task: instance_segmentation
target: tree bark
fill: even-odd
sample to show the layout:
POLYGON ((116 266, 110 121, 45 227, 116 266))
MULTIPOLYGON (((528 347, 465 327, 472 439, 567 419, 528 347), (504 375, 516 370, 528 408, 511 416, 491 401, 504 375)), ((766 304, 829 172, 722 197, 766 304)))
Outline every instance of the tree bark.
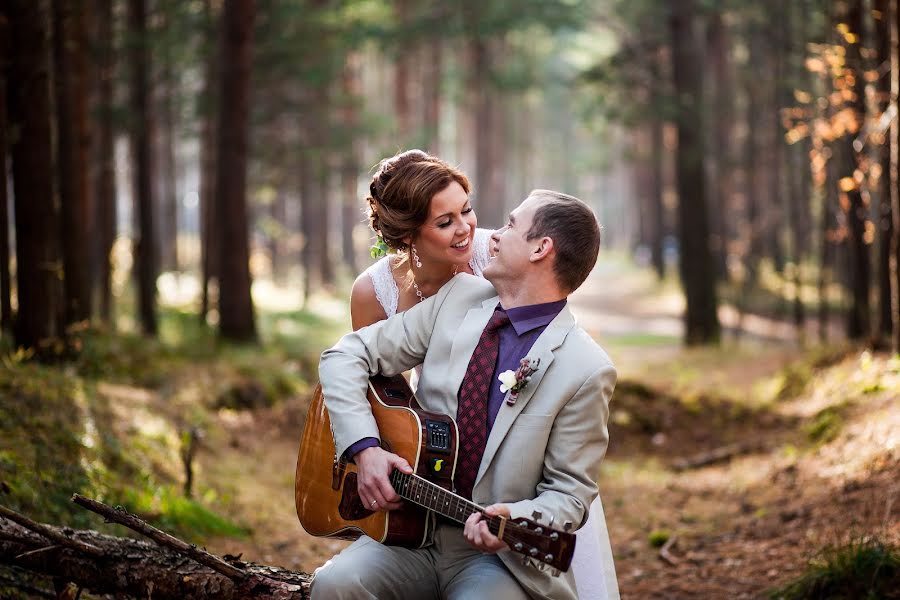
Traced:
MULTIPOLYGON (((158 242, 161 271, 178 271, 178 221, 177 210, 178 206, 177 171, 175 148, 175 141, 178 124, 175 115, 175 104, 177 100, 177 87, 175 74, 173 69, 171 52, 167 45, 162 53, 160 74, 160 84, 158 106, 160 115, 157 140, 159 162, 158 177, 159 187, 158 204, 160 217, 159 222, 158 242)), ((167 26, 164 21, 160 27, 167 26)))
POLYGON ((0 335, 12 332, 11 288, 9 234, 7 162, 7 150, 9 142, 7 112, 7 70, 9 65, 10 45, 10 38, 9 22, 5 11, 0 11, 0 335))
POLYGON ((440 125, 444 54, 443 41, 440 36, 434 36, 427 44, 426 48, 427 56, 425 67, 424 89, 423 126, 423 138, 426 151, 439 155, 441 150, 440 141, 440 125))
POLYGON ((720 334, 712 259, 709 244, 708 212, 702 159, 703 155, 702 110, 702 70, 696 67, 699 63, 694 25, 695 6, 693 0, 673 0, 670 5, 669 25, 672 38, 673 60, 673 80, 678 102, 678 136, 677 177, 680 250, 680 274, 686 298, 685 327, 685 343, 690 345, 718 342, 720 334))
POLYGON ((212 5, 212 0, 204 0, 204 14, 207 26, 205 43, 206 51, 203 91, 201 95, 200 160, 200 189, 199 193, 200 211, 201 279, 201 306, 199 316, 199 321, 205 325, 210 308, 209 285, 211 279, 218 277, 218 239, 216 223, 216 192, 215 187, 217 138, 215 125, 217 118, 216 102, 214 101, 215 91, 219 87, 218 58, 217 48, 221 44, 217 17, 212 5))
POLYGON ((246 190, 249 126, 250 77, 254 22, 256 7, 256 0, 225 0, 223 22, 221 105, 219 116, 216 190, 220 229, 220 272, 219 292, 220 332, 223 337, 238 340, 253 340, 256 336, 251 293, 251 277, 249 269, 249 239, 246 190))
MULTIPOLYGON (((893 353, 900 353, 900 120, 896 117, 891 121, 890 134, 890 192, 893 229, 892 233, 890 265, 892 318, 893 322, 892 343, 893 353)), ((890 101, 894 107, 895 111, 900 110, 900 8, 897 1, 893 0, 890 2, 891 76, 891 92, 890 101)))
POLYGON ((0 527, 18 540, 0 539, 0 563, 9 564, 39 574, 73 583, 95 594, 111 594, 137 598, 153 598, 157 600, 204 599, 231 599, 246 598, 280 600, 308 598, 309 576, 273 567, 236 562, 248 576, 232 579, 182 554, 141 540, 115 537, 85 530, 74 531, 68 528, 50 526, 56 533, 101 549, 102 555, 97 557, 60 545, 51 545, 41 537, 21 527, 0 520, 0 527))
MULTIPOLYGON (((852 135, 848 135, 846 141, 845 158, 842 173, 845 186, 846 202, 842 202, 847 221, 849 260, 849 276, 851 303, 847 315, 847 334, 850 339, 862 339, 870 333, 870 302, 869 302, 871 270, 868 246, 865 239, 867 212, 860 186, 855 182, 854 175, 857 165, 852 135)), ((863 101, 865 97, 861 50, 859 42, 846 45, 847 68, 853 72, 855 81, 853 88, 855 99, 849 102, 848 106, 856 116, 857 121, 861 126, 865 115, 863 101)), ((859 0, 854 0, 848 3, 848 10, 845 18, 851 32, 860 35, 862 31, 862 11, 859 0)))
POLYGON ((707 154, 711 232, 710 242, 717 280, 727 280, 726 249, 727 235, 725 221, 726 215, 730 213, 730 178, 729 149, 732 97, 729 72, 730 67, 728 38, 721 10, 715 10, 709 18, 706 42, 708 50, 707 54, 708 60, 712 63, 710 73, 711 79, 708 115, 712 115, 709 139, 711 146, 707 154))
MULTIPOLYGON (((881 168, 876 184, 878 202, 872 207, 877 239, 877 262, 878 302, 876 316, 876 323, 873 329, 873 342, 878 347, 883 347, 886 341, 890 345, 893 327, 891 280, 891 246, 893 234, 893 225, 890 178, 891 168, 889 134, 876 141, 877 160, 881 168)), ((872 47, 877 51, 874 69, 879 75, 877 84, 873 84, 877 90, 877 103, 874 107, 877 113, 871 117, 875 123, 886 113, 890 105, 891 80, 890 71, 884 73, 882 68, 885 64, 890 65, 891 57, 890 6, 889 0, 875 0, 875 7, 878 16, 874 20, 874 33, 875 41, 872 47)))
POLYGON ((352 54, 348 57, 341 79, 344 106, 343 125, 348 134, 340 173, 341 181, 340 187, 342 196, 341 203, 342 208, 341 221, 341 244, 344 263, 356 274, 359 270, 359 263, 355 249, 353 236, 356 225, 363 221, 362 204, 357 191, 360 169, 359 144, 356 138, 359 121, 359 104, 361 96, 359 74, 359 55, 352 54))
POLYGON ((90 262, 87 240, 92 238, 92 222, 88 192, 89 136, 88 124, 86 0, 53 0, 53 45, 58 151, 58 175, 61 213, 65 302, 65 324, 69 325, 89 319, 91 314, 91 302, 89 268, 90 262))
POLYGON ((131 35, 131 106, 134 120, 132 136, 133 160, 134 165, 136 212, 138 216, 138 232, 134 250, 138 284, 138 308, 143 332, 148 335, 157 335, 156 296, 156 282, 158 271, 155 246, 156 232, 153 185, 152 146, 153 123, 150 96, 150 65, 147 28, 147 12, 145 0, 129 0, 129 27, 131 35))
POLYGON ((53 165, 50 105, 48 19, 42 4, 29 0, 14 0, 5 4, 10 23, 12 55, 10 69, 9 109, 11 126, 19 128, 19 136, 12 141, 12 172, 14 184, 18 304, 19 308, 15 326, 16 345, 35 349, 42 354, 59 335, 58 311, 62 298, 58 274, 61 268, 58 243, 59 217, 54 205, 52 177, 47 175, 48 165, 53 165))
POLYGON ((97 166, 94 186, 96 211, 95 216, 98 260, 97 277, 100 319, 111 325, 113 304, 112 291, 112 253, 117 231, 116 181, 114 147, 115 132, 114 127, 114 99, 115 53, 113 38, 113 0, 98 0, 97 5, 97 35, 98 43, 97 100, 99 117, 94 124, 97 132, 96 156, 97 166))

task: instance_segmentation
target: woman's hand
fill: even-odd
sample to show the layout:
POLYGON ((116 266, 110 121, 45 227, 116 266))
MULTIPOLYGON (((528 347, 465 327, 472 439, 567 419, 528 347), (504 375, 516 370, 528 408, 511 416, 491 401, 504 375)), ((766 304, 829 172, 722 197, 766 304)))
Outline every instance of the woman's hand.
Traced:
MULTIPOLYGON (((486 553, 493 554, 507 547, 507 544, 492 534, 489 530, 486 521, 482 519, 481 513, 475 512, 467 520, 464 526, 464 537, 472 546, 486 553)), ((485 514, 492 516, 497 516, 501 515, 508 518, 510 514, 509 508, 504 504, 494 504, 485 508, 485 514)))
POLYGON ((388 452, 377 446, 364 449, 353 457, 357 465, 358 475, 358 489, 361 500, 368 510, 394 510, 402 507, 402 500, 396 493, 389 479, 390 475, 395 468, 410 475, 413 471, 405 459, 395 454, 388 452))

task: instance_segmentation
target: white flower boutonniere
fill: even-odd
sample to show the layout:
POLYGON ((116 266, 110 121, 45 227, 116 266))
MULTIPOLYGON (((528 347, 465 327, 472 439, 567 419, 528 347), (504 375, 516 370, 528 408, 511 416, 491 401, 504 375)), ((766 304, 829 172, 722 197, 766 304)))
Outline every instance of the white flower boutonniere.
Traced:
POLYGON ((509 370, 503 372, 497 377, 501 384, 500 389, 501 393, 509 392, 506 402, 510 406, 514 405, 517 400, 519 392, 525 388, 530 380, 531 376, 539 368, 540 359, 532 360, 526 357, 521 359, 519 368, 515 371, 509 370))

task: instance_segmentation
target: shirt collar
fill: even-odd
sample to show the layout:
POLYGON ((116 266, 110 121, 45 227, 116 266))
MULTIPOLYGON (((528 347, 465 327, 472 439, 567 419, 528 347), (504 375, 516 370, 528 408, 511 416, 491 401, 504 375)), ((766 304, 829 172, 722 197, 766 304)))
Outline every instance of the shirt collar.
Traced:
MULTIPOLYGON (((548 325, 559 313, 567 304, 566 298, 558 301, 524 306, 513 308, 506 311, 511 323, 517 334, 520 336, 534 329, 548 325)), ((501 306, 499 310, 503 310, 501 306)))

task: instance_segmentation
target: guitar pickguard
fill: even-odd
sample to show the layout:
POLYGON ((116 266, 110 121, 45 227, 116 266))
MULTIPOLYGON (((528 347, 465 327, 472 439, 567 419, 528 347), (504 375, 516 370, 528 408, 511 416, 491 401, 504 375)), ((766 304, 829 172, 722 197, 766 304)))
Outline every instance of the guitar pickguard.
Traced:
POLYGON ((354 471, 346 474, 344 481, 341 498, 338 509, 341 518, 348 521, 354 521, 363 519, 373 515, 372 511, 363 506, 358 490, 357 483, 357 475, 354 471))

